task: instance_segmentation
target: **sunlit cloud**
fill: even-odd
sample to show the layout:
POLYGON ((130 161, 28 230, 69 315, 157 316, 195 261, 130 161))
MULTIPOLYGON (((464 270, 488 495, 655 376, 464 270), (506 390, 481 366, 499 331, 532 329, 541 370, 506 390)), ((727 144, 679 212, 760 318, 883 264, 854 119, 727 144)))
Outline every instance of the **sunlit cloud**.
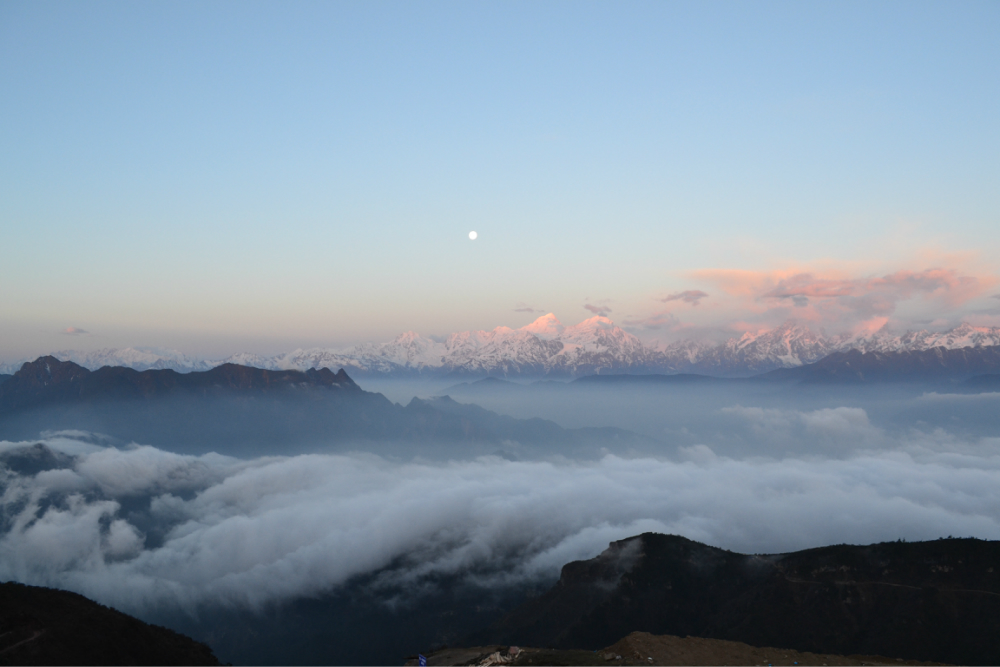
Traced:
MULTIPOLYGON (((999 282, 995 275, 978 275, 952 268, 935 267, 918 270, 902 269, 890 273, 862 276, 831 268, 820 271, 798 268, 787 270, 753 271, 727 269, 709 269, 692 272, 688 277, 713 286, 722 294, 722 299, 713 299, 712 315, 718 326, 733 330, 736 322, 742 321, 751 330, 771 326, 788 319, 844 330, 872 329, 890 323, 908 326, 913 322, 896 320, 904 303, 908 305, 901 315, 904 319, 917 311, 925 322, 932 319, 953 323, 959 310, 975 299, 982 297, 999 282)), ((685 294, 681 292, 668 298, 685 294)))
POLYGON ((80 335, 87 334, 90 332, 81 328, 73 327, 68 327, 60 332, 61 334, 68 335, 80 335))

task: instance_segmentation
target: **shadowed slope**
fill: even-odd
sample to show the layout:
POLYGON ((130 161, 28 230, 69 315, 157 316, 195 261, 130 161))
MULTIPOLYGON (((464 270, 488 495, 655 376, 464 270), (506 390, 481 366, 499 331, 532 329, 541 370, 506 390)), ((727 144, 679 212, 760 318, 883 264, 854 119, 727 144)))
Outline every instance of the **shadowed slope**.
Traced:
POLYGON ((748 556, 708 546, 679 537, 649 533, 615 543, 595 559, 566 564, 559 582, 551 590, 508 615, 487 633, 470 637, 470 642, 599 649, 634 631, 735 640, 758 646, 779 646, 820 653, 884 655, 963 664, 996 664, 1000 659, 1000 543, 968 539, 952 539, 918 543, 886 543, 867 546, 840 545, 780 555, 748 556))
POLYGON ((219 665, 218 661, 208 646, 166 628, 147 624, 135 618, 96 603, 76 593, 7 582, 0 584, 0 664, 25 665, 219 665))

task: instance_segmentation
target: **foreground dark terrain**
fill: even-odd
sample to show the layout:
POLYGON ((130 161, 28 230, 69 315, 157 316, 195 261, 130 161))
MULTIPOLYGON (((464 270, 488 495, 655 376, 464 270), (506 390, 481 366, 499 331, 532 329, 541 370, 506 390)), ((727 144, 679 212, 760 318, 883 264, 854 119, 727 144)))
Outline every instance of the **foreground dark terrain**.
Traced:
POLYGON ((543 595, 521 606, 471 642, 596 650, 608 646, 633 631, 734 640, 757 646, 775 646, 819 653, 883 655, 901 658, 963 664, 997 664, 1000 660, 1000 543, 970 539, 948 539, 918 543, 885 543, 867 546, 840 545, 776 555, 741 555, 674 536, 648 533, 614 543, 595 559, 566 564, 558 583, 543 595))
MULTIPOLYGON (((420 650, 436 656, 434 664, 462 664, 505 646, 537 647, 516 660, 518 664, 714 664, 757 662, 776 664, 872 664, 901 661, 928 661, 952 664, 996 664, 1000 659, 1000 543, 968 539, 858 546, 841 545, 778 555, 741 555, 674 536, 648 533, 615 543, 595 559, 567 563, 557 584, 539 595, 526 589, 509 591, 506 597, 443 580, 438 582, 440 593, 412 604, 389 608, 367 593, 374 581, 354 580, 343 591, 253 613, 204 609, 197 619, 176 617, 162 621, 211 645, 225 660, 240 664, 399 664, 420 650), (746 644, 710 643, 676 639, 685 636, 746 644), (678 636, 672 639, 627 636, 634 632, 678 636), (481 648, 434 650, 443 644, 481 648)), ((218 664, 209 647, 165 628, 147 624, 72 593, 9 583, 0 585, 0 662, 7 664, 218 664)))
POLYGON ((103 606, 75 593, 8 582, 0 584, 0 664, 11 665, 45 664, 53 665, 220 665, 208 646, 166 628, 147 624, 133 617, 103 606))
MULTIPOLYGON (((610 667, 621 665, 789 665, 928 665, 941 664, 879 656, 820 654, 773 647, 757 647, 734 641, 633 632, 609 647, 594 651, 578 649, 545 649, 498 645, 463 648, 446 648, 431 652, 425 656, 428 665, 460 665, 492 663, 519 665, 602 665, 610 667)), ((405 665, 419 665, 419 657, 412 657, 405 665)))

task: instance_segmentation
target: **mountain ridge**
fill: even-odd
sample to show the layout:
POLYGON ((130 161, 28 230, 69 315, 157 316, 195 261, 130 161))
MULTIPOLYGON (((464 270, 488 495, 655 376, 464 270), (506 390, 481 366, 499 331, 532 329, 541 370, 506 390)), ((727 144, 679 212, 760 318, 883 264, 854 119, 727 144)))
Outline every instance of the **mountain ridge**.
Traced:
POLYGON ((48 356, 26 364, 0 387, 0 439, 17 440, 37 437, 39 432, 69 429, 99 433, 128 442, 140 442, 187 453, 215 451, 239 456, 278 452, 295 453, 364 442, 368 448, 396 443, 421 443, 421 447, 464 442, 470 455, 540 455, 538 444, 548 453, 569 452, 598 456, 603 446, 648 445, 652 439, 617 428, 563 428, 553 421, 538 418, 518 419, 444 397, 414 398, 405 406, 392 402, 382 394, 363 390, 342 369, 271 370, 228 364, 205 371, 182 373, 167 369, 141 371, 120 367, 103 367, 95 371, 48 356))
POLYGON ((835 545, 782 554, 743 555, 673 535, 646 533, 610 544, 609 548, 593 559, 565 564, 558 582, 544 594, 523 604, 486 630, 467 637, 467 644, 510 644, 596 650, 633 631, 740 641, 757 646, 779 646, 818 653, 883 655, 956 664, 996 664, 1000 656, 1000 542, 972 539, 943 539, 927 542, 890 542, 865 546, 835 545))
MULTIPOLYGON (((324 348, 302 348, 273 356, 241 352, 220 360, 198 360, 176 351, 157 348, 110 348, 87 352, 65 350, 51 355, 63 361, 72 361, 93 371, 103 366, 122 366, 138 370, 173 370, 184 373, 208 370, 229 363, 271 370, 307 370, 311 368, 344 368, 359 376, 504 377, 550 377, 569 378, 608 373, 697 373, 725 377, 745 377, 778 369, 803 366, 838 352, 882 353, 929 350, 939 346, 947 349, 976 348, 1000 345, 1000 327, 977 327, 964 323, 945 332, 911 331, 897 336, 884 327, 874 332, 828 336, 789 320, 777 328, 745 333, 717 344, 688 339, 661 348, 648 345, 600 314, 572 326, 564 326, 551 312, 518 329, 501 326, 489 331, 456 332, 439 341, 408 331, 385 343, 365 343, 344 349, 324 348)), ((0 365, 0 372, 14 373, 21 365, 0 365)))

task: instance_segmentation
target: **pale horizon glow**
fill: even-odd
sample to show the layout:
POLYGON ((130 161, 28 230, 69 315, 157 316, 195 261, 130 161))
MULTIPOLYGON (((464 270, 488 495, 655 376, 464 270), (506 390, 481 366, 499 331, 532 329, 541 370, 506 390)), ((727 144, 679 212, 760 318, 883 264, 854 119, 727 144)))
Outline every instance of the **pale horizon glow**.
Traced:
POLYGON ((827 331, 943 329, 957 325, 1000 326, 1000 39, 1000 5, 994 2, 757 3, 364 3, 16 2, 0 6, 0 211, 7 253, 0 267, 0 363, 67 349, 162 347, 203 358, 388 341, 405 330, 436 338, 458 331, 524 327, 550 311, 569 323, 602 314, 646 342, 738 335, 794 320, 827 331))

